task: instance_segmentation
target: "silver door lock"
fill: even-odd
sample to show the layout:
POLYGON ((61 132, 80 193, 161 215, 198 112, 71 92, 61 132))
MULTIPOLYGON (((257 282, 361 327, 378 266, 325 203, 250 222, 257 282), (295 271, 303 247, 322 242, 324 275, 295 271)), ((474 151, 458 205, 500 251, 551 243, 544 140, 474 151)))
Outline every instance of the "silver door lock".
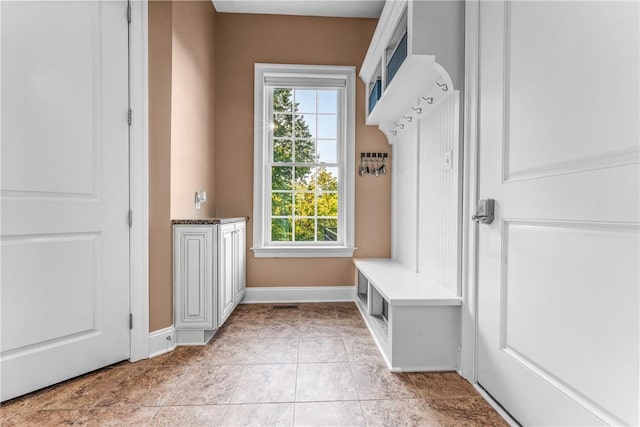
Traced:
POLYGON ((476 214, 472 216, 472 220, 476 221, 478 223, 487 224, 491 224, 494 219, 494 211, 495 199, 483 199, 478 201, 476 210, 476 214))

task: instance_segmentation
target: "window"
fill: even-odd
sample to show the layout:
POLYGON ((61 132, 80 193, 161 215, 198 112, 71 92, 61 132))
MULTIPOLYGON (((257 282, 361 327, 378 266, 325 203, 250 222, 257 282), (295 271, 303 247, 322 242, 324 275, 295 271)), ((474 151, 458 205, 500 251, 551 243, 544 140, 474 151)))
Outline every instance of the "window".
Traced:
POLYGON ((354 227, 355 72, 353 67, 257 64, 255 69, 254 202, 254 239, 253 250, 257 257, 349 257, 353 255, 354 227))

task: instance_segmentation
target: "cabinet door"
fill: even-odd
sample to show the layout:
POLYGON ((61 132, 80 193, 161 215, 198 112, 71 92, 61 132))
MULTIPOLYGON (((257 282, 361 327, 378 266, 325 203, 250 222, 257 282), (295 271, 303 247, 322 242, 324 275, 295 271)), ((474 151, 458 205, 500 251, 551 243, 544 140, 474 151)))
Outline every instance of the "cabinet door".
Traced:
POLYGON ((242 222, 240 223, 236 223, 235 244, 234 252, 236 256, 235 269, 236 276, 235 281, 235 298, 236 304, 240 302, 244 296, 246 288, 246 223, 242 222))
POLYGON ((235 306, 234 265, 234 244, 235 228, 234 224, 230 224, 220 226, 219 241, 218 283, 219 299, 219 326, 221 326, 233 310, 235 306))
POLYGON ((213 226, 174 226, 174 296, 175 300, 174 319, 176 329, 213 329, 217 326, 213 311, 215 299, 212 270, 214 257, 213 232, 213 226))

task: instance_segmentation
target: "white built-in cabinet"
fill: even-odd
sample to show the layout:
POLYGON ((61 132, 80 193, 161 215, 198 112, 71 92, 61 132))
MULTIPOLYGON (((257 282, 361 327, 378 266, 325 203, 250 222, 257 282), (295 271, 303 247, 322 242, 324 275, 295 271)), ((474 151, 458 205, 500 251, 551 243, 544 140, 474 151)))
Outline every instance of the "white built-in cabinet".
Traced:
POLYGON ((360 72, 360 77, 366 86, 366 125, 375 125, 384 133, 392 147, 392 257, 388 259, 356 259, 358 294, 356 302, 389 368, 394 371, 423 371, 456 370, 459 365, 462 302, 460 280, 461 133, 462 113, 460 107, 464 73, 464 2, 453 0, 439 1, 398 0, 386 2, 360 72))
POLYGON ((461 308, 462 298, 395 261, 390 259, 361 259, 355 261, 357 272, 357 293, 356 304, 360 310, 389 369, 396 372, 415 371, 445 371, 456 370, 460 340, 461 308))
POLYGON ((207 343, 217 329, 221 327, 243 297, 246 289, 246 218, 235 218, 233 219, 175 220, 173 227, 174 251, 174 324, 176 331, 176 340, 179 345, 195 345, 207 343))
POLYGON ((246 228, 244 222, 225 224, 219 226, 218 239, 219 256, 218 257, 218 278, 219 286, 218 313, 219 325, 222 325, 236 306, 244 296, 246 286, 245 273, 245 232, 246 228))
POLYGON ((366 125, 377 125, 391 143, 397 142, 401 133, 422 116, 432 110, 439 100, 461 86, 464 73, 463 65, 464 49, 464 2, 455 0, 432 1, 395 0, 386 2, 360 72, 360 76, 366 87, 366 125))

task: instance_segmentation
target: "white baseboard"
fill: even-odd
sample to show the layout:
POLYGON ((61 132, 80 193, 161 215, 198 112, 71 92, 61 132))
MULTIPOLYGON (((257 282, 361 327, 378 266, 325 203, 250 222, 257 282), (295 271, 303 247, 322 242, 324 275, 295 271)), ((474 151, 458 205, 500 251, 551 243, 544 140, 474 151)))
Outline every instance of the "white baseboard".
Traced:
POLYGON ((177 345, 176 338, 176 331, 173 325, 172 326, 149 333, 149 358, 150 358, 169 352, 175 349, 177 345))
POLYGON ((331 302, 354 301, 356 297, 356 286, 311 286, 309 287, 250 287, 246 288, 245 297, 241 303, 245 304, 250 303, 268 303, 291 302, 331 302))

